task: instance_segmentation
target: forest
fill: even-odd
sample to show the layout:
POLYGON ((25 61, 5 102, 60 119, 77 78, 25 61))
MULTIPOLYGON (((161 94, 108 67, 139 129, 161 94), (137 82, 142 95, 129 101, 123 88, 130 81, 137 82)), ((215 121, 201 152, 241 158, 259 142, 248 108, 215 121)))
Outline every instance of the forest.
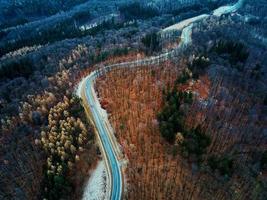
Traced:
MULTIPOLYGON (((208 63, 214 63, 216 60, 210 60, 202 56, 195 56, 191 62, 186 61, 186 58, 144 68, 115 70, 98 80, 97 88, 102 104, 110 114, 110 120, 115 130, 115 134, 123 148, 124 155, 129 161, 127 168, 129 187, 125 198, 134 199, 156 199, 155 192, 159 191, 156 196, 162 199, 187 199, 189 194, 191 199, 231 199, 237 197, 242 199, 248 196, 257 199, 262 199, 264 195, 265 180, 261 174, 264 168, 262 168, 266 152, 263 141, 257 140, 257 149, 253 149, 253 142, 245 139, 248 135, 240 130, 238 136, 227 132, 232 130, 222 127, 226 121, 233 126, 242 123, 245 127, 246 121, 239 118, 245 116, 246 109, 239 104, 238 95, 229 99, 232 103, 228 105, 227 111, 233 114, 230 118, 214 104, 206 108, 202 102, 210 98, 210 95, 218 101, 218 106, 225 101, 218 91, 230 87, 223 82, 211 83, 207 78, 208 63), (195 76, 188 70, 197 63, 202 63, 204 67, 199 75, 195 76), (186 187, 187 194, 183 193, 186 187), (238 116, 233 113, 240 113, 238 116), (244 153, 242 149, 247 149, 244 153)), ((258 134, 262 134, 260 130, 262 125, 259 121, 255 127, 258 134)), ((245 105, 249 107, 248 99, 245 105)))
MULTIPOLYGON (((123 185, 122 199, 152 199, 211 200, 246 199, 265 200, 267 193, 267 151, 266 147, 267 73, 267 29, 266 16, 267 6, 265 0, 248 0, 236 11, 218 16, 212 14, 219 6, 234 5, 235 0, 217 0, 213 1, 183 0, 173 1, 169 0, 145 1, 106 0, 50 1, 25 0, 17 1, 3 0, 0 5, 0 199, 84 199, 84 194, 90 184, 96 186, 98 182, 94 182, 99 164, 106 162, 99 140, 98 133, 93 120, 89 120, 84 108, 85 104, 81 98, 77 96, 79 83, 96 70, 100 71, 113 64, 120 67, 111 68, 96 79, 93 88, 101 105, 101 115, 106 116, 113 131, 111 136, 117 144, 120 151, 118 162, 121 168, 123 185), (207 17, 192 23, 191 29, 179 29, 169 32, 162 31, 172 25, 182 26, 184 19, 208 13, 207 17), (136 65, 128 64, 137 61, 136 65)), ((109 167, 105 164, 101 172, 101 194, 108 195, 110 178, 108 172, 109 167)), ((98 198, 92 194, 90 198, 98 198)))
POLYGON ((133 2, 135 3, 132 3, 120 6, 119 9, 120 12, 126 20, 141 19, 146 19, 154 17, 160 14, 159 13, 155 8, 153 8, 148 6, 144 6, 137 2, 133 2))

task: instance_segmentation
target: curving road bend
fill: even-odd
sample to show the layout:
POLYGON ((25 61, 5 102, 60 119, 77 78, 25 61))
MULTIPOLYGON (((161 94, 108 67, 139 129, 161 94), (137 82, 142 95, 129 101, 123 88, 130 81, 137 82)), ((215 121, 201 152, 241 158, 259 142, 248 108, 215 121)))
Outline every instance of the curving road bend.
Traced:
MULTIPOLYGON (((108 167, 108 172, 111 183, 111 190, 109 195, 110 199, 114 200, 118 200, 122 198, 123 184, 123 179, 121 167, 120 162, 120 152, 119 148, 112 131, 110 127, 111 127, 107 117, 103 112, 95 91, 94 86, 96 78, 114 69, 119 68, 131 68, 141 66, 145 66, 157 64, 165 61, 172 57, 177 55, 192 42, 192 38, 191 38, 193 23, 196 20, 193 20, 182 29, 181 41, 178 47, 166 53, 160 55, 147 58, 140 60, 109 65, 98 69, 90 73, 81 83, 81 87, 82 98, 85 109, 88 113, 90 118, 94 125, 98 134, 97 135, 100 143, 100 147, 104 155, 105 161, 108 167)), ((237 3, 231 6, 224 6, 217 9, 213 12, 213 15, 220 16, 224 14, 237 11, 243 4, 245 0, 239 0, 237 3)), ((204 15, 200 18, 203 18, 210 15, 204 15)))
POLYGON ((115 200, 116 199, 120 199, 122 191, 122 176, 121 172, 120 165, 113 147, 112 144, 110 137, 107 136, 110 135, 110 134, 104 122, 104 120, 102 120, 102 116, 99 110, 99 101, 98 101, 93 88, 94 82, 97 76, 96 70, 88 76, 85 81, 85 95, 88 102, 94 123, 98 131, 98 133, 100 137, 101 142, 105 151, 109 166, 112 179, 112 189, 110 198, 115 200))

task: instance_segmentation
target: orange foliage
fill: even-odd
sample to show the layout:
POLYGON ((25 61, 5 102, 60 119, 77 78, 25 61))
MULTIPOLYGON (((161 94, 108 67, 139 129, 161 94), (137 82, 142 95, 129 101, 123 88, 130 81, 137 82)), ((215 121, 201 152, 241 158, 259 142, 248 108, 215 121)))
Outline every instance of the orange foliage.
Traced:
MULTIPOLYGON (((239 173, 232 175, 230 182, 222 183, 214 174, 196 170, 194 166, 182 159, 179 154, 177 156, 178 147, 176 144, 172 145, 168 144, 161 136, 158 127, 156 116, 161 109, 163 104, 162 99, 162 92, 163 88, 172 87, 177 77, 182 73, 187 63, 181 59, 178 63, 166 62, 158 66, 146 66, 133 69, 120 69, 114 70, 104 76, 98 79, 96 85, 100 100, 104 108, 106 108, 109 114, 109 119, 115 131, 115 135, 123 148, 124 154, 129 161, 126 172, 127 190, 124 198, 129 199, 213 199, 224 200, 229 198, 238 193, 240 200, 251 196, 254 182, 248 176, 240 177, 239 173)), ((232 126, 243 127, 248 123, 248 119, 244 111, 250 107, 249 100, 241 104, 239 99, 233 98, 231 106, 227 104, 217 96, 220 90, 224 88, 220 79, 217 80, 216 84, 212 84, 207 75, 203 75, 197 81, 190 80, 186 83, 178 86, 180 90, 191 90, 195 95, 196 101, 194 101, 186 118, 186 125, 189 127, 195 127, 200 124, 212 138, 212 143, 208 150, 209 155, 213 154, 219 155, 242 141, 242 132, 233 135, 226 129, 219 129, 216 125, 216 116, 220 116, 221 122, 232 126), (231 119, 225 115, 225 109, 236 113, 231 119), (209 106, 205 106, 209 101, 214 102, 216 98, 216 104, 209 106)), ((242 157, 236 160, 240 165, 246 158, 242 157)), ((244 149, 248 150, 252 147, 248 146, 244 149)), ((260 130, 259 127, 254 130, 260 130)))

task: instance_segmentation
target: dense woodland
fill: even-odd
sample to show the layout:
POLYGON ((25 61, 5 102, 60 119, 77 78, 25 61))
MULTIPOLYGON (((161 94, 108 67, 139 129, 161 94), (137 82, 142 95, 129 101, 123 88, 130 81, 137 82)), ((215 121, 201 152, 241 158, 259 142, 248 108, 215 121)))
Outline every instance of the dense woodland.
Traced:
MULTIPOLYGON (((213 84, 207 79, 207 75, 202 73, 196 80, 191 73, 187 78, 180 79, 186 74, 183 69, 188 70, 187 66, 191 66, 198 61, 187 63, 183 61, 172 63, 165 63, 158 66, 150 66, 134 70, 115 70, 97 82, 100 100, 110 114, 110 120, 115 130, 115 134, 123 148, 125 156, 129 161, 127 168, 127 190, 126 199, 175 199, 179 198, 186 199, 237 199, 243 199, 247 198, 264 199, 266 188, 266 167, 261 167, 266 165, 265 159, 266 155, 265 141, 262 130, 264 125, 259 121, 252 125, 248 125, 246 120, 241 120, 240 117, 246 119, 248 114, 246 110, 253 106, 252 99, 246 99, 245 104, 240 104, 239 95, 230 97, 231 103, 227 103, 220 93, 227 89, 234 91, 232 84, 229 88, 223 80, 213 84), (248 133, 243 131, 245 126, 253 126, 255 135, 252 141, 248 133), (209 102, 211 98, 219 102, 205 106, 205 102, 209 102), (232 129, 227 129, 226 124, 234 128, 237 134, 231 134, 232 129), (226 109, 227 113, 222 110, 222 106, 226 109)), ((194 59, 199 60, 199 56, 194 59)), ((219 74, 217 79, 221 79, 219 74)), ((261 100, 257 103, 261 104, 261 100)))
POLYGON ((135 3, 132 3, 120 6, 119 9, 120 12, 126 20, 141 19, 145 19, 154 17, 158 15, 160 15, 159 14, 158 10, 152 7, 144 6, 137 2, 133 2, 135 3))
POLYGON ((13 26, 22 25, 31 21, 34 17, 38 19, 38 17, 49 16, 50 16, 57 13, 61 11, 68 10, 75 6, 80 4, 86 2, 85 0, 69 1, 71 0, 63 1, 54 1, 34 0, 28 1, 30 0, 24 0, 22 1, 7 1, 4 3, 6 4, 1 7, 1 13, 0 18, 1 22, 0 29, 8 28, 13 26))

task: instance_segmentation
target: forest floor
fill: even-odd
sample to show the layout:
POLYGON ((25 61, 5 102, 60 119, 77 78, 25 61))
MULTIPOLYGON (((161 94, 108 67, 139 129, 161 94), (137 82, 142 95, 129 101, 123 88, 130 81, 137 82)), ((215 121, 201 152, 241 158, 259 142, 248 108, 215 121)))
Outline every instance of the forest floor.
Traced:
POLYGON ((85 200, 105 199, 107 199, 107 193, 106 182, 106 168, 105 164, 103 160, 102 160, 100 161, 99 161, 96 167, 92 173, 84 189, 84 193, 82 199, 85 200))
POLYGON ((90 143, 88 143, 85 147, 84 151, 80 154, 80 160, 75 163, 75 168, 71 170, 69 175, 71 181, 74 185, 75 190, 70 199, 81 199, 84 193, 84 189, 88 183, 87 182, 88 176, 90 181, 94 176, 95 171, 94 169, 98 168, 98 163, 99 157, 97 154, 97 148, 96 144, 90 143))

